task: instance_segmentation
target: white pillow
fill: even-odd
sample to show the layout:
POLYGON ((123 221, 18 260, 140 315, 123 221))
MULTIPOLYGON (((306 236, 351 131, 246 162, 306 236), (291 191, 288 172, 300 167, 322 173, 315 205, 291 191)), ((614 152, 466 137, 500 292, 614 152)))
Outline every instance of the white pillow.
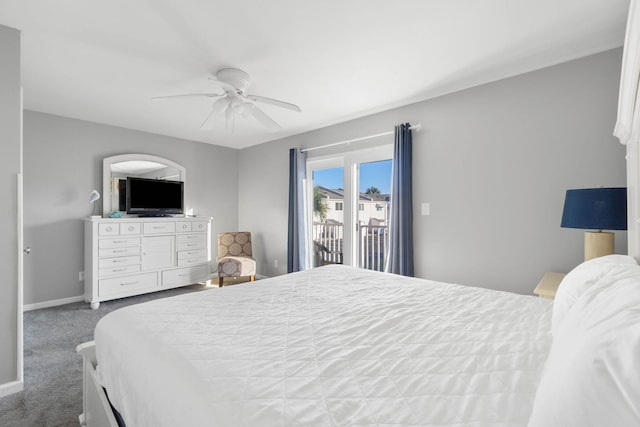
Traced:
POLYGON ((551 322, 551 329, 552 335, 555 335, 558 328, 571 308, 582 294, 614 267, 622 265, 637 265, 636 261, 633 257, 625 255, 610 255, 602 257, 596 258, 583 262, 568 273, 559 285, 553 304, 553 312, 551 322))
POLYGON ((640 426, 640 266, 627 264, 613 267, 581 295, 567 314, 554 337, 549 357, 535 397, 529 427, 581 427, 598 426, 635 427, 640 426))

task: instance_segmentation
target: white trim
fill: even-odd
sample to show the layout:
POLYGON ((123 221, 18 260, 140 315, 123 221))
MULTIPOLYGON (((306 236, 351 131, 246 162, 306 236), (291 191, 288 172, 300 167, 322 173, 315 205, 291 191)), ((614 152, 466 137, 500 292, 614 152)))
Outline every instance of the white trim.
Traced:
MULTIPOLYGON (((393 159, 394 147, 393 142, 388 144, 330 155, 326 155, 307 159, 307 194, 313 195, 313 182, 312 175, 314 170, 343 167, 344 171, 344 208, 345 215, 343 219, 344 230, 343 239, 343 263, 347 265, 358 266, 357 249, 357 231, 355 225, 358 217, 359 177, 359 170, 360 164, 365 163, 393 159)), ((311 196, 306 199, 307 213, 307 234, 311 235, 311 224, 313 224, 313 201, 311 196)), ((311 238, 308 238, 308 258, 309 266, 312 266, 313 243, 311 238)))
POLYGON ((614 130, 614 135, 619 138, 621 144, 627 144, 633 139, 637 139, 638 135, 638 122, 640 118, 638 115, 638 77, 640 73, 640 9, 637 8, 636 0, 631 0, 629 6, 626 28, 619 92, 617 120, 614 130))
MULTIPOLYGON (((314 151, 315 150, 327 148, 335 146, 349 144, 355 142, 359 142, 380 137, 385 136, 392 135, 396 132, 394 130, 357 138, 341 141, 320 146, 303 149, 299 150, 302 152, 314 151)), ((421 122, 414 125, 410 125, 410 130, 420 131, 421 127, 421 122)))
POLYGON ((24 212, 23 157, 23 116, 24 112, 23 105, 23 88, 21 85, 20 90, 20 113, 19 162, 17 178, 17 209, 16 216, 17 238, 17 303, 16 307, 17 319, 17 357, 16 362, 17 382, 22 383, 24 379, 24 337, 23 312, 20 308, 23 306, 24 292, 24 212))
POLYGON ((23 174, 18 172, 17 177, 17 250, 18 254, 17 265, 18 282, 16 312, 17 310, 17 380, 22 383, 24 376, 23 370, 24 356, 24 347, 23 332, 24 328, 23 321, 23 311, 19 308, 23 306, 24 280, 24 254, 23 250, 24 246, 23 237, 23 174))
POLYGON ((23 311, 30 311, 38 309, 46 308, 68 304, 78 302, 84 301, 84 296, 80 295, 82 296, 78 296, 48 301, 37 303, 24 305, 23 311))
POLYGON ((638 179, 640 179, 640 95, 638 91, 639 87, 640 65, 640 11, 637 0, 631 0, 627 19, 618 102, 617 120, 614 131, 614 135, 619 138, 620 142, 626 145, 627 184, 628 254, 640 261, 640 191, 638 179))
POLYGON ((0 385, 0 398, 16 393, 20 392, 24 389, 24 385, 23 381, 13 381, 15 382, 11 382, 0 385))

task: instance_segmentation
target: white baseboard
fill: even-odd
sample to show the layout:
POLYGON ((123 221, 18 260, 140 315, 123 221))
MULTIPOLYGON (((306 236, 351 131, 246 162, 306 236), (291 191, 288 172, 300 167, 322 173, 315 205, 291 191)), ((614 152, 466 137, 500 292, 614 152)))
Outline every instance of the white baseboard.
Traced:
POLYGON ((37 303, 31 304, 25 304, 23 307, 23 311, 29 311, 39 309, 46 308, 63 305, 71 303, 84 301, 84 296, 76 296, 72 297, 54 300, 37 303))
POLYGON ((23 381, 14 381, 12 382, 11 382, 0 385, 0 398, 3 397, 22 391, 24 387, 24 385, 23 381))
MULTIPOLYGON (((54 300, 37 303, 30 304, 26 304, 22 307, 24 312, 39 309, 53 307, 72 303, 84 301, 84 297, 82 295, 80 296, 72 297, 54 300)), ((256 277, 258 279, 264 279, 269 277, 263 275, 257 274, 256 277)), ((217 273, 213 276, 217 279, 217 273)))

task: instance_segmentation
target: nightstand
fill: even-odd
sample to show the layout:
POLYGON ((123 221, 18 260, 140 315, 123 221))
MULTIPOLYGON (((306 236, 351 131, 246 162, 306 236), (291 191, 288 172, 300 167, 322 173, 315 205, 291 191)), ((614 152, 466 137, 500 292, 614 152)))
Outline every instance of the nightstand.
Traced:
POLYGON ((536 287, 533 292, 537 295, 544 298, 550 299, 554 299, 559 285, 562 280, 566 275, 563 273, 547 272, 538 283, 536 287))

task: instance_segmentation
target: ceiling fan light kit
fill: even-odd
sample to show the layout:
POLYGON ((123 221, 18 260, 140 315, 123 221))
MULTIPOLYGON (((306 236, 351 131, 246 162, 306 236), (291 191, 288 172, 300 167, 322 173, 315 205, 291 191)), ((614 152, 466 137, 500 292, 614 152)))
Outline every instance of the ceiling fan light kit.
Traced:
POLYGON ((195 93, 164 96, 153 98, 158 99, 185 97, 199 97, 218 98, 212 103, 210 113, 199 128, 204 128, 214 116, 225 114, 228 128, 230 120, 233 124, 232 129, 235 129, 235 116, 253 117, 264 126, 271 130, 280 130, 280 125, 254 104, 263 103, 298 112, 302 111, 297 105, 271 98, 245 93, 251 82, 249 74, 242 70, 231 68, 223 68, 218 71, 215 76, 209 79, 220 85, 224 92, 220 94, 212 93, 195 93))
POLYGON ((224 68, 219 70, 216 74, 215 80, 226 83, 230 85, 234 88, 242 93, 247 89, 250 84, 250 78, 249 74, 242 70, 233 68, 224 68))

